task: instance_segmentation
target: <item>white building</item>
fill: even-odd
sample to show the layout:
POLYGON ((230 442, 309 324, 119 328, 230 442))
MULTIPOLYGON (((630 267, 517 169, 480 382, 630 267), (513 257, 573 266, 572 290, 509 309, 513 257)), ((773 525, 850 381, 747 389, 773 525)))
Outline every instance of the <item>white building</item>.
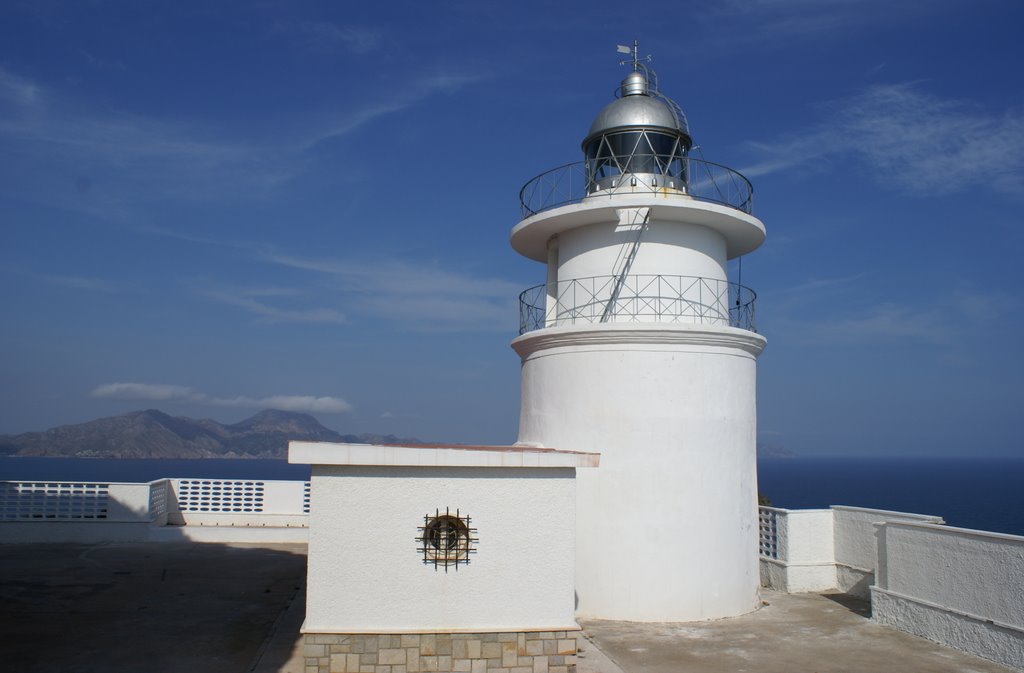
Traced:
POLYGON ((653 74, 637 59, 634 46, 632 71, 622 83, 619 97, 600 111, 583 141, 585 161, 541 174, 522 189, 523 219, 512 229, 511 244, 518 253, 547 265, 547 283, 522 293, 520 335, 511 344, 523 360, 519 444, 602 452, 602 469, 580 474, 578 482, 577 589, 579 617, 642 621, 690 621, 738 615, 755 609, 758 604, 755 363, 767 341, 753 330, 753 292, 727 280, 727 261, 755 250, 765 240, 765 226, 751 214, 751 186, 744 177, 725 167, 689 156, 692 142, 682 110, 659 92, 653 74))
POLYGON ((288 461, 311 464, 307 602, 305 624, 306 670, 333 673, 444 671, 528 670, 540 673, 574 673, 576 665, 576 630, 573 587, 576 468, 597 466, 597 454, 516 447, 423 446, 413 447, 291 442, 288 461))

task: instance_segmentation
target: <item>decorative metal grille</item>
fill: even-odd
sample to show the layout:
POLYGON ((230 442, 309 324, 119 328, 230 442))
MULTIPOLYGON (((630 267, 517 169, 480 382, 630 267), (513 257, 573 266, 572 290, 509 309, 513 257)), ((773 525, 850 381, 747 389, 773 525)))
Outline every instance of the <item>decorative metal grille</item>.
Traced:
POLYGON ((423 526, 418 527, 419 533, 417 540, 420 545, 418 551, 422 556, 424 564, 433 564, 435 569, 442 567, 447 571, 449 566, 454 566, 457 571, 460 564, 469 564, 471 554, 477 553, 473 546, 479 539, 475 537, 476 529, 470 527, 470 516, 461 516, 459 509, 453 515, 447 507, 443 515, 437 508, 434 515, 425 514, 423 526))
POLYGON ((759 552, 761 557, 772 559, 779 559, 777 523, 777 512, 771 509, 763 508, 759 508, 759 552))

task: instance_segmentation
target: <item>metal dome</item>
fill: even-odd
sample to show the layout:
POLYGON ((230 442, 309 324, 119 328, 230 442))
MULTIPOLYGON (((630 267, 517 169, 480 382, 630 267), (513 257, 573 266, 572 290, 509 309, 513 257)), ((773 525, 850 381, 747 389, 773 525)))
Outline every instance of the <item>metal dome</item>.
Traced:
POLYGON ((660 128, 684 133, 688 131, 678 119, 670 107, 661 100, 647 95, 630 95, 614 101, 601 110, 593 122, 587 135, 588 139, 596 135, 613 129, 642 127, 651 128, 660 128))
POLYGON ((594 137, 614 129, 658 129, 690 137, 685 118, 673 108, 671 104, 658 93, 651 95, 647 79, 642 72, 634 71, 621 82, 621 96, 606 106, 599 112, 582 144, 586 146, 594 137))

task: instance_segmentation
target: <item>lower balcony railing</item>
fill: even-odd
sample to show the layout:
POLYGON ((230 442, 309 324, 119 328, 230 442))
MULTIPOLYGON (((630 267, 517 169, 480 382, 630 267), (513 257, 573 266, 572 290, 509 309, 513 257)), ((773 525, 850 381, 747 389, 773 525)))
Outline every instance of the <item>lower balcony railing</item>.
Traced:
POLYGON ((728 325, 756 332, 754 317, 755 292, 749 288, 723 280, 691 276, 649 275, 613 276, 609 275, 566 280, 550 285, 543 284, 529 288, 520 294, 520 334, 548 327, 593 323, 666 323, 728 325))

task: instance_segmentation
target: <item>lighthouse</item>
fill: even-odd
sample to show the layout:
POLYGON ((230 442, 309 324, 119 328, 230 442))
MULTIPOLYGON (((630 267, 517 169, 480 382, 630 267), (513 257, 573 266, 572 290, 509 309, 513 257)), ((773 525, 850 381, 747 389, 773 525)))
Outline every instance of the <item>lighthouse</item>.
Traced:
POLYGON ((728 279, 727 262, 757 249, 765 239, 765 225, 752 214, 752 187, 740 173, 699 157, 681 107, 661 92, 655 73, 633 45, 624 78, 613 100, 598 113, 582 141, 583 160, 542 173, 521 188, 522 218, 511 232, 511 245, 519 254, 547 265, 546 281, 520 295, 520 335, 511 343, 522 361, 519 445, 602 452, 602 468, 580 473, 577 486, 576 583, 577 617, 637 621, 693 621, 740 615, 759 605, 758 526, 756 471, 756 359, 767 344, 754 325, 755 292, 728 279))

